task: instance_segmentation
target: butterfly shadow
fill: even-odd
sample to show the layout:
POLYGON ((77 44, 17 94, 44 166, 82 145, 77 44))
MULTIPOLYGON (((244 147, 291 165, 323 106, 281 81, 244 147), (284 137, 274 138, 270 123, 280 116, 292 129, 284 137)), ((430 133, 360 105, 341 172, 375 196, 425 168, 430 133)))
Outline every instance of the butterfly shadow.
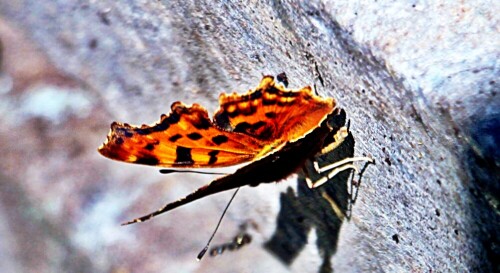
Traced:
MULTIPOLYGON (((363 173, 368 164, 367 162, 359 174, 357 182, 353 180, 355 174, 351 169, 340 172, 321 187, 310 189, 306 182, 306 176, 315 181, 321 177, 314 169, 312 162, 307 161, 303 172, 299 173, 297 193, 290 187, 280 197, 280 211, 277 217, 277 227, 272 237, 263 245, 266 249, 287 265, 291 264, 304 248, 308 241, 308 234, 314 227, 317 235, 316 244, 322 259, 322 266, 318 269, 320 273, 334 272, 330 261, 336 251, 340 229, 344 219, 350 220, 351 207, 356 200, 359 186, 363 173)), ((316 158, 320 166, 326 165, 354 156, 354 138, 350 132, 348 136, 340 146, 329 153, 316 158)))

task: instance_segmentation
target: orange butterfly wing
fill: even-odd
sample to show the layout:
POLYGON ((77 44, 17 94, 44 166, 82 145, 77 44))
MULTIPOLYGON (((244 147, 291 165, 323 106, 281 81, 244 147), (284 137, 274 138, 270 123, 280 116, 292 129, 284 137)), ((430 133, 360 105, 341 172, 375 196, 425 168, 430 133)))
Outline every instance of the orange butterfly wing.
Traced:
POLYGON ((256 89, 244 95, 239 95, 235 93, 229 95, 225 94, 221 94, 220 99, 220 108, 215 115, 215 122, 221 127, 231 131, 241 133, 255 137, 255 138, 269 143, 270 147, 276 148, 287 142, 292 142, 300 138, 317 127, 336 106, 336 101, 332 98, 323 98, 313 95, 311 88, 307 86, 297 91, 291 91, 286 89, 281 85, 275 83, 272 76, 264 76, 259 85, 256 89))
POLYGON ((98 149, 101 154, 109 158, 126 162, 167 167, 219 167, 237 164, 251 160, 259 153, 264 145, 261 141, 247 135, 224 131, 217 127, 208 117, 207 111, 198 104, 188 107, 179 102, 172 104, 172 111, 168 116, 163 115, 158 123, 152 126, 143 125, 141 128, 115 122, 111 126, 111 130, 105 143, 98 149))
POLYGON ((209 118, 207 111, 198 104, 188 107, 179 102, 173 103, 170 115, 162 115, 160 122, 152 126, 145 125, 138 127, 113 122, 106 142, 98 149, 101 154, 112 159, 134 163, 168 167, 220 167, 233 165, 258 159, 290 142, 300 138, 318 126, 335 107, 335 101, 330 98, 324 99, 313 95, 309 86, 297 91, 286 90, 280 85, 276 85, 272 76, 265 76, 257 88, 243 95, 234 94, 230 95, 222 94, 219 99, 220 108, 215 115, 213 123, 209 118))

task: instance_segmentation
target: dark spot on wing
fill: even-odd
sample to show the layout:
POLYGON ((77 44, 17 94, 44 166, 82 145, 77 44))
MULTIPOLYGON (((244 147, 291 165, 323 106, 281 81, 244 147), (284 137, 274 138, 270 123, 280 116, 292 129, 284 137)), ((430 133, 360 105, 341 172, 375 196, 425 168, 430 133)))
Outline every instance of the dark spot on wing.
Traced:
POLYGON ((192 133, 191 133, 187 135, 188 138, 192 140, 198 140, 202 138, 202 135, 196 132, 192 133))
POLYGON ((159 162, 158 158, 157 158, 153 156, 144 156, 142 157, 138 157, 135 163, 149 165, 157 165, 159 162))
POLYGON ((265 112, 265 116, 268 118, 272 118, 271 119, 276 117, 276 113, 274 112, 267 112, 266 114, 265 112))
POLYGON ((270 87, 265 91, 270 94, 275 94, 279 93, 279 90, 273 86, 270 87))
POLYGON ((242 122, 236 125, 234 132, 243 132, 241 133, 248 132, 254 132, 263 126, 265 126, 267 123, 263 121, 258 121, 257 123, 251 124, 247 122, 242 122))
POLYGON ((265 126, 267 123, 263 121, 259 121, 255 123, 252 126, 252 130, 256 131, 257 130, 263 126, 265 126))
POLYGON ((115 139, 115 143, 118 145, 119 145, 123 144, 124 140, 120 137, 116 137, 115 139))
POLYGON ((227 115, 231 118, 233 118, 241 114, 240 113, 238 110, 236 110, 232 112, 227 112, 226 110, 227 115))
POLYGON ((217 156, 219 152, 220 151, 215 150, 214 151, 210 151, 208 154, 210 157, 208 164, 210 165, 216 163, 218 158, 217 157, 217 156))
POLYGON ((245 133, 253 126, 247 122, 242 122, 238 124, 237 124, 233 131, 235 132, 244 133, 245 133))
POLYGON ((228 141, 228 137, 224 135, 220 135, 213 137, 212 140, 216 145, 220 145, 228 141))
POLYGON ((260 88, 259 90, 257 90, 251 94, 250 95, 250 100, 253 100, 258 99, 262 97, 262 92, 260 88))
POLYGON ((150 143, 148 143, 144 148, 149 151, 152 151, 154 148, 154 144, 150 143))
POLYGON ((300 93, 298 92, 283 92, 282 91, 281 96, 286 97, 295 97, 299 96, 300 93))
POLYGON ((274 130, 272 126, 268 126, 261 130, 261 131, 257 132, 258 130, 267 125, 267 123, 263 121, 258 121, 257 123, 251 124, 247 122, 242 122, 236 125, 234 132, 244 133, 246 134, 255 136, 261 139, 265 139, 270 137, 274 134, 274 130))
POLYGON ((191 155, 191 149, 189 148, 184 147, 180 146, 177 146, 176 150, 176 154, 175 165, 192 165, 195 163, 194 162, 191 155))
POLYGON ((171 142, 175 142, 179 139, 182 138, 182 135, 178 134, 175 135, 170 137, 169 140, 171 142))
POLYGON ((263 105, 266 106, 273 105, 277 103, 276 100, 277 99, 263 99, 263 105))
POLYGON ((257 137, 260 139, 269 139, 273 137, 274 133, 274 129, 271 127, 266 127, 264 130, 260 131, 257 137))

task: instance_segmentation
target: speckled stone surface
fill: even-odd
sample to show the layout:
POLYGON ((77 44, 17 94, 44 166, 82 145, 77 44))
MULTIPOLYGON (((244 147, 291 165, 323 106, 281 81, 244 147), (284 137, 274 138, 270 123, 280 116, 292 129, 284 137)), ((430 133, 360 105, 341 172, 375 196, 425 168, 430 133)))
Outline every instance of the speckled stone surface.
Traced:
POLYGON ((309 1, 249 1, 245 3, 202 1, 62 1, 0 0, 0 40, 2 47, 0 86, 0 227, 0 244, 0 267, 15 272, 318 272, 321 259, 314 243, 318 235, 311 230, 306 247, 288 267, 262 247, 276 228, 280 192, 295 185, 293 181, 242 189, 216 237, 221 243, 232 239, 242 221, 255 221, 252 243, 238 251, 197 262, 193 259, 203 246, 231 194, 227 193, 207 198, 140 225, 123 227, 118 224, 180 197, 209 181, 213 177, 193 175, 162 176, 153 168, 113 162, 100 156, 96 149, 104 139, 113 119, 135 124, 153 123, 177 100, 202 103, 213 113, 220 92, 245 91, 255 86, 263 74, 287 73, 292 89, 314 84, 320 94, 335 97, 348 112, 358 155, 371 155, 378 163, 367 168, 350 221, 343 223, 332 264, 335 272, 490 272, 498 269, 499 247, 498 231, 499 125, 499 5, 496 1, 438 1, 433 4, 423 1, 309 1))

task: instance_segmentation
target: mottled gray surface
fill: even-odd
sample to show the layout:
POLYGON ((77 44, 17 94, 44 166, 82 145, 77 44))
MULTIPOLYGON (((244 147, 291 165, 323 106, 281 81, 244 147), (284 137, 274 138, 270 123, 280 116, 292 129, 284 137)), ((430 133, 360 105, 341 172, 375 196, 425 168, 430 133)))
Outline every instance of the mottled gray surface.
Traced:
POLYGON ((461 3, 439 1, 432 5, 422 2, 390 1, 375 3, 328 1, 299 2, 253 1, 243 3, 203 1, 0 1, 0 39, 5 47, 0 82, 0 165, 1 235, 0 252, 0 267, 19 272, 317 272, 321 261, 314 244, 315 232, 310 233, 310 243, 289 268, 283 265, 260 246, 274 232, 280 192, 294 181, 242 190, 224 222, 219 241, 230 240, 243 220, 256 221, 252 244, 239 251, 197 263, 193 258, 208 237, 229 195, 225 194, 199 201, 150 222, 132 227, 119 227, 119 223, 171 201, 209 181, 211 177, 188 175, 160 176, 155 169, 104 160, 96 151, 114 119, 135 124, 155 122, 174 100, 203 103, 210 111, 216 110, 218 93, 253 88, 264 74, 287 72, 292 88, 315 83, 320 94, 335 97, 348 112, 359 155, 370 155, 378 161, 367 169, 351 221, 343 224, 336 254, 332 261, 335 272, 487 272, 498 266, 498 165, 498 108, 499 43, 497 1, 461 3))

